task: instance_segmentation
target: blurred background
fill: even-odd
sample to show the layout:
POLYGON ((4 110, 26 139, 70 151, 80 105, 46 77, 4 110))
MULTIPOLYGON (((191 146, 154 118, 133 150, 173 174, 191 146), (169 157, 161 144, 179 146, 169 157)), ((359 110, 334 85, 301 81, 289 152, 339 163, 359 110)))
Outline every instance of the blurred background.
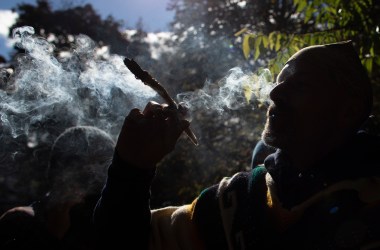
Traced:
POLYGON ((161 162, 152 190, 152 207, 188 203, 203 189, 238 171, 250 169, 252 150, 260 138, 268 102, 267 96, 276 76, 286 60, 299 49, 309 45, 352 40, 373 83, 375 102, 374 119, 364 127, 372 133, 378 134, 380 43, 380 2, 373 0, 329 0, 323 1, 289 0, 276 1, 268 0, 184 0, 94 1, 0 0, 0 139, 0 213, 11 206, 29 204, 46 192, 46 169, 51 145, 60 133, 70 126, 81 125, 95 125, 116 138, 124 117, 132 107, 143 108, 148 100, 162 101, 153 91, 136 79, 122 64, 123 57, 132 58, 164 86, 176 101, 185 103, 190 109, 191 126, 199 141, 199 146, 195 146, 184 137, 173 152, 161 162))

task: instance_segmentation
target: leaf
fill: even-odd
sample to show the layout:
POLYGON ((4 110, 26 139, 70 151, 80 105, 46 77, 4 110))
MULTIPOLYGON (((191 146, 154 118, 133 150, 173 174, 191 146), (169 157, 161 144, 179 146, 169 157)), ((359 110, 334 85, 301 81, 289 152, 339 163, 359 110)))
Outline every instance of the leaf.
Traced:
POLYGON ((281 59, 277 58, 273 58, 275 59, 271 59, 269 65, 269 69, 272 74, 273 74, 273 78, 275 78, 275 74, 276 76, 280 71, 282 66, 280 62, 278 61, 281 59))
POLYGON ((314 9, 311 5, 307 7, 305 15, 304 23, 306 23, 310 20, 313 15, 314 11, 314 9))
POLYGON ((254 58, 255 60, 259 57, 260 53, 260 45, 262 40, 262 36, 258 36, 258 38, 257 36, 254 42, 254 51, 255 49, 254 58))
POLYGON ((281 40, 280 42, 281 38, 281 34, 279 33, 278 32, 275 46, 275 51, 279 51, 281 47, 281 40))
POLYGON ((243 41, 242 45, 243 53, 245 58, 248 59, 250 52, 249 39, 250 41, 251 35, 245 35, 243 41))
POLYGON ((254 49, 258 49, 259 48, 262 41, 262 36, 257 36, 254 42, 254 49))
POLYGON ((368 58, 365 58, 364 61, 364 65, 370 75, 372 73, 373 59, 372 57, 368 58))
POLYGON ((258 47, 256 50, 255 48, 254 59, 255 60, 257 60, 260 55, 260 50, 258 47))
POLYGON ((302 12, 307 5, 307 1, 305 0, 300 0, 296 10, 298 12, 302 12))
POLYGON ((372 47, 370 49, 370 54, 373 58, 375 55, 374 48, 374 44, 372 44, 372 47))
POLYGON ((248 104, 249 104, 249 103, 251 99, 253 90, 251 84, 247 83, 244 83, 243 86, 243 90, 245 98, 248 104))
POLYGON ((269 40, 267 36, 263 35, 262 38, 263 47, 266 48, 268 48, 269 42, 269 40))
POLYGON ((309 44, 310 43, 310 39, 311 35, 308 33, 300 36, 299 35, 299 39, 303 41, 303 43, 309 44))
POLYGON ((269 45, 271 50, 273 50, 275 45, 275 38, 276 32, 271 32, 269 35, 269 45))

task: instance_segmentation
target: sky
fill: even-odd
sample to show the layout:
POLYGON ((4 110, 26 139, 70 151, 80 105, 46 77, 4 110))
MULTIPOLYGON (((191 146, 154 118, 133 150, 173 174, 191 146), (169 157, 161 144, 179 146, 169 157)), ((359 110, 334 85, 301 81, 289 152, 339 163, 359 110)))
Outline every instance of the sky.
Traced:
MULTIPOLYGON (((76 5, 84 5, 82 4, 90 3, 99 14, 104 18, 111 15, 117 20, 121 20, 125 23, 125 28, 134 28, 139 19, 142 19, 144 30, 151 32, 168 31, 168 25, 174 16, 174 11, 167 11, 167 6, 170 0, 50 0, 50 2, 54 8, 59 8, 65 5, 65 3, 72 2, 76 5)), ((36 0, 0 0, 0 55, 2 55, 9 59, 8 55, 13 46, 11 42, 8 38, 8 34, 9 28, 14 22, 17 17, 17 14, 11 12, 11 9, 22 3, 27 3, 35 5, 36 0)))
MULTIPOLYGON (((167 6, 170 0, 70 0, 50 0, 54 8, 62 7, 65 3, 70 2, 81 4, 90 3, 99 14, 103 17, 111 15, 118 20, 123 20, 128 27, 134 27, 139 18, 142 18, 145 26, 144 29, 150 32, 163 31, 168 31, 168 23, 174 18, 174 11, 168 11, 167 6)), ((26 3, 35 4, 36 0, 0 0, 0 10, 10 9, 20 3, 26 3)))

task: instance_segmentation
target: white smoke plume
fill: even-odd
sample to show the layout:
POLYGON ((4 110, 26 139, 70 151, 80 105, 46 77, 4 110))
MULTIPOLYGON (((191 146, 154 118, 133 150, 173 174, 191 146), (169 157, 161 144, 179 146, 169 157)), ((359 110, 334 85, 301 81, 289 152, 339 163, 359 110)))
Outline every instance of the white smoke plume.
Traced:
POLYGON ((156 93, 134 77, 125 66, 122 57, 117 55, 110 55, 106 58, 98 55, 94 42, 88 36, 80 35, 75 38, 71 50, 63 56, 54 56, 54 46, 44 39, 36 36, 32 27, 26 26, 17 28, 13 32, 13 38, 17 47, 26 50, 24 54, 18 56, 14 70, 4 68, 0 73, 0 112, 1 130, 3 137, 10 134, 13 139, 25 135, 28 139, 30 147, 37 146, 39 141, 44 139, 43 134, 38 135, 40 126, 51 126, 51 129, 58 129, 72 125, 94 125, 106 131, 115 136, 120 128, 123 119, 130 109, 134 107, 141 107, 150 98, 154 97, 156 93))
MULTIPOLYGON (((122 57, 117 55, 106 55, 99 53, 93 41, 85 35, 75 36, 71 50, 57 53, 53 45, 46 40, 35 35, 33 27, 26 26, 17 28, 13 32, 13 39, 16 45, 26 52, 19 55, 13 69, 0 69, 0 130, 2 143, 0 157, 0 161, 12 165, 12 157, 17 159, 18 147, 36 148, 42 144, 49 144, 66 128, 78 125, 90 125, 95 126, 107 132, 116 139, 124 119, 130 109, 135 107, 143 108, 147 101, 157 96, 156 92, 136 78, 125 66, 122 57)), ((178 94, 176 98, 191 110, 202 109, 209 109, 221 112, 226 109, 238 109, 245 106, 260 103, 266 103, 268 94, 272 87, 270 74, 268 70, 263 70, 261 74, 245 73, 239 68, 230 69, 229 74, 216 84, 206 83, 205 87, 196 91, 178 94)))
POLYGON ((236 110, 249 105, 250 107, 254 108, 258 105, 265 105, 269 104, 269 93, 274 86, 271 73, 268 69, 264 69, 257 73, 245 73, 241 68, 237 67, 231 69, 227 75, 219 81, 217 83, 207 82, 203 88, 195 91, 178 94, 177 97, 189 110, 202 109, 207 109, 214 110, 220 113, 226 110, 236 110))
POLYGON ((1 192, 17 192, 17 197, 21 197, 23 192, 28 197, 39 190, 43 190, 42 183, 36 184, 33 180, 43 180, 51 147, 55 139, 67 128, 80 125, 95 126, 105 131, 115 140, 119 132, 125 117, 133 107, 143 108, 149 99, 156 99, 157 93, 136 78, 126 67, 123 62, 123 57, 111 54, 101 54, 93 41, 85 35, 76 36, 73 40, 72 46, 65 51, 57 51, 51 43, 44 39, 35 35, 32 27, 27 26, 14 29, 13 40, 16 46, 25 52, 18 54, 15 61, 11 63, 11 68, 0 68, 0 170, 2 174, 0 181, 1 192), (30 183, 24 179, 30 177, 30 183))
MULTIPOLYGON (((116 139, 126 115, 135 107, 142 109, 148 101, 157 97, 157 93, 136 78, 123 63, 124 58, 118 55, 109 54, 107 48, 97 48, 92 39, 82 34, 73 38, 72 47, 64 51, 57 51, 51 43, 44 39, 35 35, 32 27, 27 26, 16 28, 13 32, 13 42, 25 52, 18 55, 11 68, 0 68, 0 172, 0 194, 16 192, 15 199, 20 197, 23 192, 29 197, 36 188, 34 179, 40 180, 46 167, 47 159, 53 141, 67 128, 79 125, 95 126, 107 132, 116 139), (21 173, 22 177, 17 176, 21 173)), ((177 101, 182 103, 192 111, 207 109, 221 113, 228 109, 238 109, 268 102, 268 94, 272 86, 272 80, 268 69, 256 74, 243 72, 240 68, 234 68, 220 81, 216 83, 206 82, 204 88, 191 92, 177 94, 177 101)), ((199 135, 201 131, 194 130, 195 134, 199 135)))

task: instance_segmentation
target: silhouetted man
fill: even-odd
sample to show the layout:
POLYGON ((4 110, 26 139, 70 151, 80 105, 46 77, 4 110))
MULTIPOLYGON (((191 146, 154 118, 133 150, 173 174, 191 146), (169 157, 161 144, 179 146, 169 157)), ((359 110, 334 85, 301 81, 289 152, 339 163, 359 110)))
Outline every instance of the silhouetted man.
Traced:
POLYGON ((96 127, 86 126, 77 126, 66 129, 55 141, 52 147, 47 175, 49 189, 45 197, 28 206, 22 206, 13 208, 4 213, 0 218, 0 250, 32 249, 61 250, 65 249, 78 250, 94 249, 96 242, 94 238, 94 230, 92 216, 94 207, 99 197, 100 192, 105 182, 107 168, 112 158, 115 143, 109 135, 96 127))
POLYGON ((149 206, 150 188, 156 169, 156 164, 175 147, 176 142, 182 132, 190 123, 176 119, 176 115, 164 105, 150 102, 143 111, 134 108, 126 118, 118 139, 113 164, 109 167, 108 180, 95 211, 95 222, 103 249, 113 244, 125 247, 136 245, 140 249, 373 249, 380 247, 380 164, 378 158, 380 147, 379 138, 358 131, 371 113, 372 105, 372 94, 370 81, 350 41, 304 48, 290 58, 277 77, 277 84, 270 93, 272 103, 268 109, 266 125, 262 135, 263 142, 278 149, 264 160, 264 164, 246 172, 240 172, 229 178, 224 178, 217 184, 204 190, 191 204, 151 210, 149 206))

